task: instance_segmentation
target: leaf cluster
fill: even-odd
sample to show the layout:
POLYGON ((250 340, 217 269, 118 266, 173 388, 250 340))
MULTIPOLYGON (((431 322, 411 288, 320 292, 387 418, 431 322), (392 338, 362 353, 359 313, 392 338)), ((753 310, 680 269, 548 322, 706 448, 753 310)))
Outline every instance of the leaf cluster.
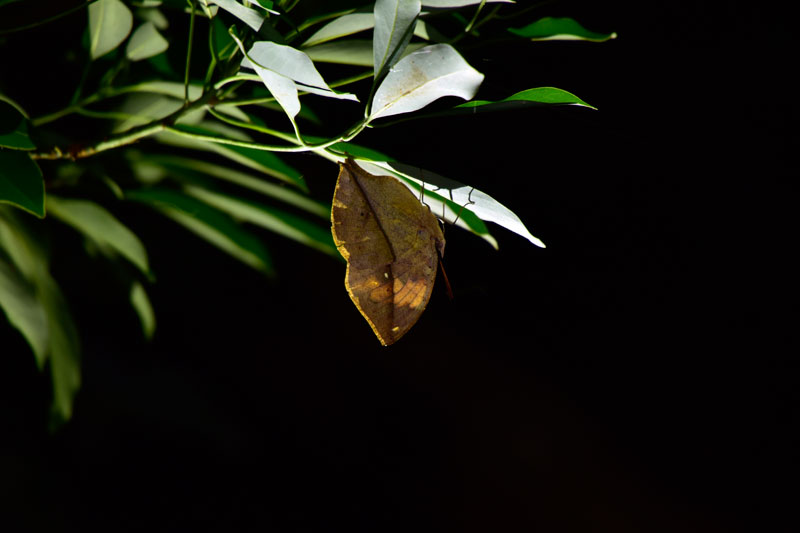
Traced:
POLYGON ((474 99, 484 78, 457 50, 462 43, 480 44, 482 29, 494 24, 508 39, 523 41, 559 39, 601 41, 615 36, 589 32, 572 19, 541 18, 536 10, 505 0, 385 0, 337 11, 330 4, 283 0, 98 0, 64 7, 62 12, 36 13, 36 3, 0 2, 0 20, 20 22, 0 27, 0 58, 27 52, 2 49, 41 28, 82 23, 82 38, 62 45, 75 68, 74 76, 40 94, 27 94, 19 76, 0 75, 0 306, 8 322, 25 338, 40 368, 51 370, 55 415, 68 420, 80 382, 80 345, 77 325, 51 265, 60 258, 50 253, 47 236, 58 225, 80 236, 90 254, 100 257, 126 282, 128 302, 140 319, 143 335, 152 337, 156 322, 146 289, 155 280, 140 229, 129 225, 120 213, 133 208, 149 209, 266 276, 275 275, 265 231, 339 258, 330 233, 330 203, 313 198, 300 169, 285 154, 302 153, 340 163, 350 156, 372 174, 393 176, 412 190, 440 219, 456 224, 497 246, 485 223, 491 221, 543 247, 516 215, 486 193, 352 142, 364 129, 422 115, 419 110, 447 96, 467 101, 447 108, 444 115, 539 105, 591 106, 571 93, 552 87, 518 90, 499 102, 474 99), (316 109, 339 108, 352 120, 331 126, 321 124, 316 109))

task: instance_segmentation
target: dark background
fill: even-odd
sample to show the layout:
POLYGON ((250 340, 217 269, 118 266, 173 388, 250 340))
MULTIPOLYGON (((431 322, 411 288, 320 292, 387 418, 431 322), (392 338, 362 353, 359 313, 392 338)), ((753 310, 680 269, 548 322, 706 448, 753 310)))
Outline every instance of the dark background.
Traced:
MULTIPOLYGON (((445 263, 456 297, 450 302, 440 282, 421 321, 395 347, 381 348, 342 287, 345 265, 279 238, 268 240, 280 277, 271 283, 152 214, 132 218, 148 249, 158 281, 151 289, 159 327, 153 343, 138 340, 134 315, 119 321, 118 297, 93 288, 79 258, 63 268, 84 333, 84 382, 72 421, 53 435, 47 433, 48 380, 38 373, 21 337, 2 325, 3 434, 0 443, 0 514, 32 530, 67 531, 93 525, 122 530, 220 527, 234 531, 682 531, 695 532, 792 531, 796 450, 796 355, 785 346, 794 338, 797 308, 790 283, 793 209, 796 190, 788 159, 797 146, 797 105, 793 98, 790 20, 769 4, 693 2, 648 3, 566 2, 542 13, 573 16, 595 31, 616 31, 620 38, 606 43, 500 43, 465 55, 487 77, 478 98, 495 99, 527 87, 554 86, 571 91, 600 109, 534 109, 415 121, 367 132, 357 141, 484 190, 515 211, 548 248, 543 251, 501 228, 492 228, 500 251, 457 228, 448 227, 445 263)), ((328 163, 298 158, 315 196, 330 197, 337 169, 328 163)))

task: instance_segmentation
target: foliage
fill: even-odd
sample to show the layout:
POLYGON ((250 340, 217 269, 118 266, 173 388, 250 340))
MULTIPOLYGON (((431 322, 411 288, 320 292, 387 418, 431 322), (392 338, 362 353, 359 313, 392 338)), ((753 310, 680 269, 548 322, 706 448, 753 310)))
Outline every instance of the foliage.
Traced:
POLYGON ((538 18, 535 7, 522 7, 507 0, 378 0, 371 5, 335 11, 328 2, 317 5, 296 0, 95 0, 54 13, 36 13, 34 3, 0 2, 0 20, 14 9, 20 24, 0 27, 0 48, 38 28, 83 21, 83 41, 63 43, 84 59, 77 85, 50 87, 47 102, 58 107, 42 113, 42 95, 27 95, 5 71, 0 79, 0 309, 28 343, 39 367, 51 371, 54 394, 53 410, 58 419, 69 419, 80 382, 79 332, 58 281, 52 274, 48 236, 59 224, 80 234, 90 252, 107 258, 107 265, 128 281, 130 304, 140 318, 145 336, 152 335, 156 321, 146 293, 153 280, 145 244, 115 213, 130 206, 152 209, 254 269, 272 276, 273 268, 260 227, 338 258, 329 227, 330 205, 311 199, 303 174, 281 155, 301 152, 339 163, 349 155, 372 174, 393 176, 409 187, 438 217, 462 227, 497 246, 484 221, 492 221, 543 247, 514 213, 482 191, 404 163, 352 142, 364 129, 419 110, 446 96, 468 101, 439 111, 439 115, 527 105, 590 105, 566 91, 549 87, 520 90, 498 102, 473 100, 484 78, 455 48, 462 43, 480 44, 480 27, 499 24, 517 41, 559 39, 600 41, 614 37, 587 31, 573 19, 538 18), (314 105, 340 109, 357 119, 336 125, 339 135, 321 137, 300 132, 315 127, 314 105))

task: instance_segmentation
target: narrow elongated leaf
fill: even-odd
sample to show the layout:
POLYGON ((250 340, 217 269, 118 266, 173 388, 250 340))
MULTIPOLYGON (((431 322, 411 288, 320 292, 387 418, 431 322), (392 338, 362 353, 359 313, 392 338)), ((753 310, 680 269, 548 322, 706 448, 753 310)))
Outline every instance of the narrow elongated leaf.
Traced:
POLYGON ((36 296, 36 287, 22 276, 13 265, 0 259, 0 310, 4 311, 8 322, 21 333, 31 348, 40 367, 42 367, 47 355, 49 343, 46 313, 41 303, 36 296))
POLYGON ((17 150, 31 150, 36 148, 35 144, 30 140, 28 127, 29 125, 28 120, 24 114, 12 104, 2 100, 2 96, 0 96, 0 148, 9 148, 17 150))
MULTIPOLYGON (((321 28, 301 45, 303 48, 317 45, 346 36, 368 30, 374 28, 375 18, 374 13, 351 13, 340 16, 321 28)), ((422 20, 417 20, 414 28, 413 35, 426 39, 428 39, 428 32, 425 24, 422 20)))
POLYGON ((95 203, 86 200, 59 198, 48 194, 47 203, 49 213, 72 227, 102 246, 107 246, 127 259, 143 272, 147 274, 149 270, 147 255, 143 245, 137 236, 104 208, 95 203))
POLYGON ((137 61, 151 57, 167 50, 168 46, 168 42, 158 31, 152 22, 145 22, 137 28, 131 37, 126 48, 126 55, 132 61, 137 61))
POLYGON ((131 286, 129 297, 131 304, 138 316, 142 327, 143 334, 146 339, 151 339, 154 333, 156 325, 155 313, 145 290, 141 283, 135 281, 131 286))
MULTIPOLYGON (((372 41, 353 39, 339 40, 310 47, 304 50, 314 62, 320 62, 351 65, 368 67, 373 68, 373 52, 372 41)), ((404 50, 405 55, 411 53, 426 45, 424 43, 410 43, 404 50)))
POLYGON ((244 6, 235 0, 208 0, 208 3, 212 3, 217 5, 224 10, 228 12, 246 24, 256 32, 260 29, 266 17, 266 15, 255 9, 249 8, 244 6))
POLYGON ((34 162, 26 152, 0 148, 0 203, 7 203, 27 211, 41 218, 45 215, 44 196, 44 185, 42 173, 35 161, 34 162))
MULTIPOLYGON (((422 4, 424 7, 443 8, 455 8, 479 4, 484 0, 422 0, 422 4)), ((514 3, 514 0, 486 0, 485 3, 514 3)))
POLYGON ((186 193, 230 215, 238 220, 257 225, 268 230, 335 257, 338 255, 328 230, 299 217, 267 205, 226 195, 198 187, 189 186, 185 188, 186 193))
POLYGON ((185 178, 191 181, 198 175, 202 175, 232 183, 288 204, 325 219, 329 217, 330 207, 292 189, 265 180, 230 167, 213 164, 206 161, 176 156, 147 154, 146 162, 161 165, 167 170, 172 177, 185 178))
POLYGON ((595 107, 588 104, 573 94, 557 88, 549 87, 542 87, 540 88, 534 88, 521 91, 502 100, 496 101, 474 100, 455 106, 457 108, 469 108, 491 106, 495 107, 512 108, 527 104, 550 105, 576 105, 596 109, 595 107))
MULTIPOLYGON (((296 186, 303 191, 308 191, 307 186, 302 176, 297 170, 283 162, 280 158, 271 152, 250 148, 219 144, 209 141, 184 137, 171 132, 165 132, 155 136, 158 141, 170 145, 196 149, 200 149, 217 153, 242 165, 282 180, 296 186)), ((221 136, 217 133, 207 128, 184 125, 180 125, 175 128, 207 136, 221 136)))
POLYGON ((303 52, 294 48, 272 42, 262 41, 254 44, 248 52, 248 57, 242 61, 241 67, 254 69, 266 86, 291 118, 296 116, 300 109, 298 89, 321 96, 358 101, 355 95, 348 93, 337 93, 329 87, 314 66, 313 61, 303 52))
POLYGON ((89 20, 89 51, 92 59, 98 58, 115 49, 126 39, 132 28, 133 20, 132 14, 129 8, 119 0, 98 0, 88 6, 89 20))
POLYGON ((273 274, 272 263, 266 250, 258 238, 234 222, 230 217, 205 203, 177 191, 161 188, 132 190, 125 193, 127 198, 149 204, 157 208, 164 214, 200 237, 247 265, 268 275, 273 274))
POLYGON ((484 78, 482 74, 469 65, 452 46, 445 44, 437 44, 424 47, 408 55, 398 62, 387 75, 375 93, 371 109, 370 120, 377 118, 415 111, 442 97, 455 96, 468 100, 473 97, 484 78))
POLYGON ((4 273, 16 271, 19 275, 15 280, 18 284, 16 288, 23 291, 32 289, 41 311, 32 310, 34 317, 27 317, 28 325, 36 328, 24 334, 33 349, 39 369, 43 369, 49 358, 54 397, 53 404, 54 415, 62 421, 71 417, 74 397, 80 386, 79 338, 66 302, 56 281, 51 277, 48 255, 35 236, 12 213, 0 211, 0 244, 14 265, 4 273), (41 325, 42 313, 45 321, 44 331, 41 325))
POLYGON ((382 75, 384 70, 390 69, 401 57, 403 50, 410 40, 415 22, 421 10, 420 0, 377 0, 374 7, 373 65, 375 80, 379 79, 382 75))
POLYGON ((583 40, 588 41, 601 42, 616 38, 616 33, 599 33, 588 30, 572 18, 561 18, 545 17, 526 26, 521 28, 510 28, 508 31, 516 35, 536 41, 551 40, 583 40))
POLYGON ((338 17, 321 28, 305 41, 301 46, 308 47, 316 45, 345 36, 350 35, 373 28, 375 18, 373 13, 351 13, 338 17))

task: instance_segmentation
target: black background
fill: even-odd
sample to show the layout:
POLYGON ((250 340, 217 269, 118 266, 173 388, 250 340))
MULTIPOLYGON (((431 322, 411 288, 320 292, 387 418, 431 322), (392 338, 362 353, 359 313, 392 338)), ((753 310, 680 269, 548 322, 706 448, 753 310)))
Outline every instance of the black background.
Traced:
MULTIPOLYGON (((134 315, 118 323, 120 296, 92 286, 99 275, 79 257, 61 269, 84 334, 84 377, 73 420, 53 435, 47 433, 48 384, 17 334, 2 326, 3 435, 0 450, 0 512, 30 530, 67 531, 92 525, 122 530, 222 527, 227 530, 308 531, 791 531, 796 454, 796 355, 787 348, 796 329, 796 306, 791 288, 792 209, 797 195, 788 160, 797 148, 797 105, 793 98, 790 21, 768 4, 693 2, 647 3, 565 2, 542 13, 574 16, 592 30, 618 32, 618 39, 605 43, 503 43, 464 54, 487 77, 478 98, 497 99, 526 87, 555 86, 571 91, 600 109, 534 109, 415 121, 367 132, 357 141, 484 190, 515 211, 548 248, 542 250, 501 228, 492 227, 500 251, 457 228, 448 227, 445 263, 456 297, 450 302, 440 282, 421 321, 396 346, 381 348, 342 287, 345 265, 289 242, 267 237, 280 277, 271 283, 152 214, 128 214, 147 246, 158 282, 150 289, 159 324, 153 343, 138 340, 134 315)), ((297 158, 316 197, 331 195, 337 169, 329 163, 297 158)))

